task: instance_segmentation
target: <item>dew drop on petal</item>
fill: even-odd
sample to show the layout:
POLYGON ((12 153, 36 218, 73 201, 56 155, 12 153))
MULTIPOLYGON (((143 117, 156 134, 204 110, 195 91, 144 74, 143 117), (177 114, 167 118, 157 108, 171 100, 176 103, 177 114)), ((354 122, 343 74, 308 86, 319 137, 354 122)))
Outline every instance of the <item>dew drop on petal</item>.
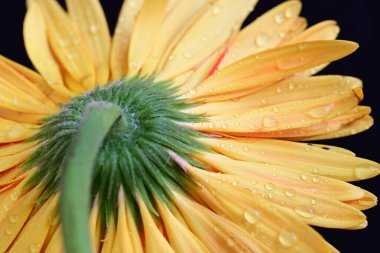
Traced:
POLYGON ((317 119, 326 117, 331 111, 334 107, 334 104, 329 104, 328 106, 324 106, 312 108, 312 109, 306 112, 306 114, 312 118, 316 118, 317 119))
POLYGON ((220 14, 222 9, 219 5, 215 5, 212 10, 212 14, 215 16, 219 15, 220 14))
POLYGON ((258 34, 255 41, 256 45, 260 47, 266 45, 268 42, 269 38, 268 34, 264 33, 259 33, 261 34, 258 34))
POLYGON ((366 179, 375 176, 380 172, 379 168, 373 167, 374 166, 368 167, 364 167, 364 166, 362 167, 358 167, 354 169, 354 174, 357 179, 366 179))
POLYGON ((99 27, 95 24, 91 24, 93 25, 90 25, 89 29, 90 33, 95 34, 99 31, 99 27))
POLYGON ((183 53, 183 57, 187 59, 191 59, 193 55, 190 51, 187 51, 183 53))
POLYGON ((13 229, 10 227, 9 226, 6 230, 6 234, 10 236, 13 234, 13 229))
POLYGON ((29 247, 29 249, 30 253, 33 253, 38 252, 39 248, 40 248, 40 244, 38 243, 34 243, 35 244, 31 244, 29 247))
POLYGON ((274 19, 277 24, 282 24, 285 20, 285 15, 282 13, 278 13, 280 14, 275 15, 274 19))
POLYGON ((243 148, 243 151, 248 152, 250 151, 250 147, 246 146, 243 148))
POLYGON ((10 195, 11 200, 16 201, 19 197, 19 192, 15 191, 13 191, 10 195))
POLYGON ((12 223, 17 223, 19 220, 19 216, 15 215, 11 215, 9 218, 9 221, 12 223))
POLYGON ((228 238, 227 241, 227 245, 231 247, 234 247, 236 244, 236 240, 235 242, 234 238, 228 238))
POLYGON ((297 242, 297 237, 296 233, 290 230, 286 229, 282 229, 279 234, 278 237, 278 239, 282 246, 287 247, 293 247, 297 242))
POLYGON ((8 202, 4 202, 2 205, 4 211, 9 211, 10 207, 8 202))
POLYGON ((248 208, 244 213, 244 217, 247 222, 251 224, 255 224, 259 222, 260 216, 260 211, 258 209, 254 208, 248 208))
POLYGON ((233 186, 237 186, 238 185, 238 181, 234 180, 233 179, 232 184, 233 186))
POLYGON ((274 189, 274 184, 270 183, 266 183, 268 184, 265 184, 265 188, 269 191, 273 191, 274 189))
POLYGON ((290 57, 276 59, 278 60, 275 62, 277 63, 277 67, 281 70, 287 70, 296 68, 301 66, 305 64, 305 60, 303 57, 299 56, 288 56, 290 57))
POLYGON ((264 127, 268 127, 268 128, 277 126, 277 121, 273 118, 269 117, 265 117, 263 120, 263 125, 264 127))
POLYGON ((287 197, 291 198, 295 196, 295 190, 293 189, 286 189, 285 192, 284 192, 287 197))
POLYGON ((290 18, 294 17, 297 13, 297 8, 298 10, 297 6, 292 6, 288 7, 285 11, 285 16, 286 18, 290 18))
POLYGON ((311 200, 310 198, 310 202, 312 205, 316 205, 317 204, 317 200, 313 198, 311 200))
POLYGON ((307 181, 309 179, 309 175, 307 174, 303 174, 302 173, 301 178, 303 181, 307 181))
POLYGON ((310 219, 314 217, 315 217, 315 212, 314 208, 310 207, 300 206, 295 208, 294 207, 294 211, 299 215, 305 218, 310 219))

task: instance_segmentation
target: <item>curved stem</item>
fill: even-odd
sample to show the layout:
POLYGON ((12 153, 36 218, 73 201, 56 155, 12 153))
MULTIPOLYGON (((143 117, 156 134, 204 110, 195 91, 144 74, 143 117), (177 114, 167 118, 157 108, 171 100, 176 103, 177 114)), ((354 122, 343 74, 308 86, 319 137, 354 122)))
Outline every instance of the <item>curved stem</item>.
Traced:
POLYGON ((91 253, 91 242, 89 234, 90 193, 91 181, 91 176, 96 157, 105 137, 112 126, 121 115, 122 111, 120 107, 106 102, 93 102, 87 106, 86 111, 83 117, 80 128, 73 141, 64 168, 64 172, 62 186, 62 193, 60 201, 60 212, 64 238, 65 252, 76 253, 91 253))

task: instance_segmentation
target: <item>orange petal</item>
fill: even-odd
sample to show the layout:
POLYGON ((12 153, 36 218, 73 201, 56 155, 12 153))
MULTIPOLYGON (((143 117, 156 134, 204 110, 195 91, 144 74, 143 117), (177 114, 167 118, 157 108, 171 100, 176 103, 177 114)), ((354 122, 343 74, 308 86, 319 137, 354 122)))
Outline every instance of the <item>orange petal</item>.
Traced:
POLYGON ((168 0, 145 0, 138 15, 137 14, 136 22, 133 28, 133 32, 131 38, 129 51, 128 56, 128 75, 131 76, 137 73, 143 65, 153 47, 155 39, 158 35, 160 31, 164 17, 165 17, 168 0))
POLYGON ((158 77, 161 79, 169 79, 192 68, 200 63, 209 56, 216 50, 226 43, 231 36, 240 26, 246 16, 253 8, 258 0, 240 0, 236 1, 220 0, 216 0, 209 8, 206 12, 204 12, 178 43, 171 55, 169 60, 158 77))
POLYGON ((128 48, 129 50, 131 36, 135 23, 135 19, 137 14, 140 10, 143 0, 129 1, 125 0, 121 9, 112 42, 110 57, 110 61, 112 76, 112 80, 118 80, 122 78, 122 76, 126 74, 127 70, 128 48))
POLYGON ((255 53, 276 47, 282 39, 287 33, 296 21, 301 10, 301 1, 287 1, 270 10, 258 18, 240 32, 229 47, 227 53, 220 64, 219 69, 221 69, 226 66, 243 58, 255 53))
POLYGON ((361 180, 373 177, 380 173, 380 165, 372 161, 350 155, 334 152, 320 148, 311 146, 307 144, 279 140, 259 139, 235 140, 206 138, 208 139, 201 139, 202 142, 219 152, 225 155, 235 159, 246 161, 266 163, 274 165, 278 165, 288 167, 291 163, 291 168, 303 173, 308 173, 340 179, 346 181, 352 181, 361 180))
POLYGON ((96 84, 106 84, 109 79, 109 55, 111 40, 107 22, 101 6, 98 0, 67 0, 66 2, 70 17, 72 18, 78 27, 91 54, 95 65, 96 77, 96 84))
POLYGON ((324 63, 333 61, 343 57, 355 51, 358 47, 356 43, 345 41, 319 41, 315 42, 308 42, 296 44, 262 52, 245 58, 217 72, 199 85, 195 94, 191 97, 192 99, 201 98, 207 101, 209 96, 220 95, 213 99, 224 100, 223 94, 226 94, 239 91, 247 91, 261 88, 266 86, 271 83, 292 75, 296 73, 324 63))

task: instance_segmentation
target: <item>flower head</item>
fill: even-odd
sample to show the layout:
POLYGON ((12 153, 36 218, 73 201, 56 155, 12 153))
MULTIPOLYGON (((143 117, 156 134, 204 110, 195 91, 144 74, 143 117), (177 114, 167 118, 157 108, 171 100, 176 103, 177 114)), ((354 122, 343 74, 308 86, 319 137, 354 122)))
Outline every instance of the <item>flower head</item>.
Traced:
MULTIPOLYGON (((241 24, 258 1, 252 0, 181 1, 155 0, 125 0, 112 39, 100 3, 96 0, 66 0, 67 12, 54 0, 28 0, 24 28, 25 48, 38 73, 0 56, 0 252, 64 252, 63 238, 69 242, 65 220, 66 205, 72 200, 65 195, 66 184, 72 167, 80 175, 91 164, 92 174, 83 178, 83 195, 89 181, 91 207, 89 215, 91 246, 94 252, 324 252, 336 250, 309 225, 343 229, 361 229, 368 225, 363 211, 376 205, 378 199, 373 194, 348 182, 367 179, 379 175, 379 163, 357 157, 350 151, 337 147, 302 142, 342 137, 366 130, 373 124, 369 107, 359 105, 363 97, 361 81, 355 77, 334 75, 313 76, 328 64, 356 51, 357 43, 335 40, 340 30, 334 21, 326 21, 307 28, 305 19, 300 17, 301 3, 296 0, 287 1, 269 11, 241 30, 241 24), (96 131, 104 126, 103 134, 98 136, 96 131), (90 147, 85 143, 99 143, 90 147)), ((78 189, 74 187, 74 194, 81 195, 78 189)))

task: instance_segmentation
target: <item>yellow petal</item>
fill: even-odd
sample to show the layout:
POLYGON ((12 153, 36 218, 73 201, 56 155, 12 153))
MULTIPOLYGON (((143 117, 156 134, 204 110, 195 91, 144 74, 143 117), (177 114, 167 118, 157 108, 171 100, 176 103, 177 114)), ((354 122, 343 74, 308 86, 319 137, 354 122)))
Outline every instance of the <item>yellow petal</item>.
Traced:
POLYGON ((135 18, 141 7, 143 0, 134 0, 136 1, 125 0, 121 9, 112 42, 110 57, 110 61, 112 76, 112 80, 118 80, 122 78, 122 76, 126 74, 127 70, 128 49, 129 49, 131 35, 135 24, 135 18))
POLYGON ((169 79, 192 68, 200 63, 216 50, 226 43, 229 38, 233 35, 240 26, 246 16, 253 8, 258 0, 240 0, 236 1, 220 0, 216 0, 209 8, 194 24, 177 44, 170 57, 172 60, 168 61, 159 76, 160 79, 169 79))
POLYGON ((208 0, 197 0, 195 1, 171 1, 177 3, 171 8, 176 10, 168 12, 168 13, 163 22, 160 30, 160 34, 156 40, 151 51, 149 56, 144 64, 142 71, 143 74, 153 74, 157 72, 157 68, 159 63, 165 61, 171 51, 178 41, 189 28, 197 17, 204 11, 210 1, 208 0))
POLYGON ((145 0, 141 8, 140 12, 137 16, 133 31, 131 38, 129 51, 128 56, 128 75, 133 75, 137 73, 140 69, 147 58, 149 54, 153 47, 155 39, 158 35, 164 18, 165 17, 168 0, 145 0))
POLYGON ((36 143, 34 142, 30 142, 28 143, 12 143, 7 145, 1 146, 0 147, 0 157, 12 155, 17 154, 36 145, 36 143))
MULTIPOLYGON (((132 242, 130 237, 129 234, 127 222, 125 200, 123 196, 119 197, 118 215, 116 231, 115 240, 113 246, 112 253, 116 253, 133 252, 132 242)), ((122 190, 120 195, 123 195, 122 190)))
POLYGON ((378 163, 365 159, 349 155, 345 155, 309 145, 304 143, 300 143, 278 140, 261 139, 239 140, 213 139, 210 138, 206 139, 202 139, 202 142, 208 145, 212 148, 225 155, 235 159, 254 162, 269 163, 269 164, 287 166, 291 163, 291 167, 302 173, 308 173, 340 179, 346 181, 350 181, 363 180, 380 174, 380 166, 378 163))
POLYGON ((349 111, 355 107, 359 101, 353 92, 341 93, 314 99, 302 100, 269 106, 261 108, 254 108, 238 114, 231 114, 208 117, 208 122, 198 123, 193 124, 193 127, 198 130, 217 133, 226 133, 237 136, 261 136, 255 133, 262 133, 301 128, 314 125, 332 118, 337 117, 349 111))
POLYGON ((260 108, 288 102, 325 97, 335 93, 345 93, 362 87, 362 83, 358 78, 333 75, 325 75, 327 76, 304 77, 291 78, 280 81, 263 89, 248 95, 235 99, 224 101, 205 103, 187 110, 188 113, 211 115, 236 114, 246 111, 252 108, 260 108))
POLYGON ((248 252, 269 252, 271 251, 256 238, 252 236, 237 225, 214 213, 210 210, 189 199, 184 198, 180 193, 174 192, 173 200, 178 207, 185 218, 191 231, 200 239, 210 252, 226 253, 231 252, 241 252, 241 250, 248 252))
POLYGON ((68 96, 72 96, 72 94, 64 87, 62 83, 59 85, 54 85, 54 83, 50 83, 50 87, 44 80, 40 75, 33 71, 5 57, 0 55, 0 61, 1 61, 7 64, 25 78, 32 83, 37 87, 48 97, 57 104, 68 101, 68 96))
POLYGON ((0 181, 0 190, 4 190, 3 189, 16 184, 22 181, 28 173, 21 167, 23 166, 17 166, 1 174, 0 181))
POLYGON ((174 253, 174 252, 170 245, 165 238, 158 228, 150 212, 141 198, 142 197, 138 197, 138 202, 140 209, 143 225, 144 229, 145 241, 146 245, 145 246, 145 252, 150 253, 162 253, 160 252, 174 253))
POLYGON ((35 152, 36 148, 37 147, 33 147, 25 150, 17 154, 10 155, 6 156, 0 157, 0 172, 6 171, 7 170, 23 162, 27 159, 35 152))
POLYGON ((346 201, 344 202, 360 210, 366 210, 373 207, 377 205, 378 200, 376 196, 377 195, 372 194, 372 193, 365 190, 362 190, 366 193, 365 194, 362 198, 355 200, 350 201, 346 201))
POLYGON ((95 71, 94 62, 88 50, 85 45, 85 43, 74 23, 59 5, 56 1, 41 0, 43 1, 40 1, 44 16, 47 23, 47 32, 49 41, 53 51, 63 68, 77 81, 84 85, 88 89, 95 87, 95 71))
POLYGON ((293 25, 295 21, 296 21, 301 10, 301 1, 286 1, 262 15, 240 32, 228 48, 228 52, 223 59, 219 67, 221 69, 226 66, 243 58, 255 53, 273 48, 277 46, 293 25))
POLYGON ((56 230, 52 238, 48 243, 48 244, 44 252, 49 253, 64 253, 64 247, 62 239, 63 239, 62 229, 60 225, 56 230))
POLYGON ((309 28, 287 43, 287 44, 291 44, 308 41, 329 40, 334 40, 337 36, 340 30, 338 25, 337 25, 335 21, 329 20, 327 20, 319 23, 309 28))
POLYGON ((296 21, 293 24, 286 35, 282 40, 280 44, 281 45, 285 44, 289 41, 293 39, 303 32, 307 27, 307 22, 306 18, 302 17, 298 17, 296 21))
POLYGON ((127 207, 126 209, 126 213, 128 228, 129 235, 131 239, 132 243, 133 251, 135 253, 144 253, 143 248, 140 236, 140 232, 135 222, 135 218, 132 213, 127 207))
POLYGON ((92 244, 92 248, 93 248, 95 252, 99 252, 100 244, 100 223, 99 208, 98 197, 96 197, 93 204, 93 207, 92 207, 89 219, 90 227, 90 236, 92 244))
POLYGON ((207 96, 220 95, 213 100, 225 100, 219 93, 230 93, 243 90, 245 91, 256 90, 276 81, 292 75, 296 73, 324 63, 333 61, 343 57, 355 51, 358 47, 356 43, 345 41, 319 41, 315 42, 308 42, 295 44, 266 51, 250 56, 230 65, 219 71, 198 86, 197 92, 190 98, 202 98, 208 100, 207 96))
POLYGON ((23 228, 24 224, 28 222, 28 218, 32 210, 35 206, 35 203, 38 199, 43 189, 39 187, 36 187, 18 199, 13 206, 4 218, 0 220, 0 252, 5 252, 8 247, 9 247, 21 230, 23 228))
POLYGON ((44 244, 45 239, 52 224, 52 217, 54 217, 58 203, 58 195, 55 195, 48 200, 27 223, 23 228, 16 241, 11 247, 8 252, 10 253, 27 252, 39 252, 44 244))
POLYGON ((156 200, 157 204, 165 226, 165 228, 168 234, 169 240, 175 252, 195 252, 204 253, 209 252, 199 239, 190 231, 188 227, 175 218, 176 217, 172 214, 167 206, 159 200, 156 200))
POLYGON ((356 120, 349 124, 344 124, 343 127, 339 127, 339 129, 335 131, 323 133, 323 134, 312 136, 308 138, 301 138, 304 140, 319 140, 328 139, 341 138, 341 137, 353 135, 367 130, 374 124, 374 119, 370 116, 365 116, 361 118, 357 120, 356 120))
POLYGON ((289 167, 256 162, 250 162, 235 160, 222 155, 203 153, 205 154, 195 156, 200 160, 209 165, 214 169, 226 174, 230 174, 238 176, 246 176, 251 177, 255 187, 259 181, 262 182, 262 186, 271 183, 283 189, 282 195, 287 196, 291 199, 296 192, 302 192, 302 194, 306 194, 331 198, 332 199, 342 201, 348 201, 362 198, 364 194, 363 190, 357 187, 343 181, 322 176, 318 176, 310 173, 303 173, 289 167), (289 194, 285 194, 287 189, 289 194))
POLYGON ((57 112, 58 108, 45 94, 41 92, 39 88, 38 88, 26 78, 6 63, 0 59, 0 65, 1 79, 6 80, 5 84, 10 84, 13 90, 20 95, 25 96, 34 101, 41 104, 41 106, 48 107, 53 112, 57 112))
POLYGON ((112 253, 112 250, 115 238, 116 231, 115 224, 115 219, 111 215, 109 225, 106 230, 104 238, 100 241, 102 242, 101 249, 100 253, 112 253))
POLYGON ((24 37, 25 47, 30 59, 36 68, 42 75, 50 86, 54 89, 57 88, 60 90, 66 91, 63 80, 59 64, 56 61, 50 48, 46 30, 47 30, 47 25, 45 20, 41 9, 39 5, 35 0, 28 6, 28 10, 25 18, 24 25, 24 37))
POLYGON ((70 17, 74 20, 80 31, 95 63, 96 79, 96 84, 106 84, 109 79, 109 55, 111 40, 107 22, 101 6, 98 0, 67 0, 66 2, 70 17))
MULTIPOLYGON (((209 172, 197 171, 198 174, 203 176, 204 179, 197 179, 203 184, 208 181, 212 180, 235 186, 266 199, 284 209, 288 212, 294 214, 308 224, 324 227, 335 228, 349 228, 357 226, 361 224, 365 221, 365 216, 358 210, 335 199, 335 195, 330 195, 328 192, 329 188, 325 189, 320 182, 329 179, 314 175, 302 174, 301 177, 295 178, 283 177, 281 173, 277 174, 278 168, 270 173, 261 173, 262 166, 253 166, 249 163, 230 159, 219 155, 214 161, 207 160, 207 164, 212 166, 213 169, 216 169, 223 174, 209 172), (311 180, 302 180, 307 177, 311 180), (234 171, 239 169, 240 173, 234 171), (304 187, 308 183, 308 188, 304 187)), ((342 192, 335 190, 331 194, 335 193, 344 195, 343 197, 355 199, 363 196, 364 192, 352 186, 347 186, 342 183, 342 192)), ((209 186, 213 187, 212 182, 209 186)), ((336 183, 338 187, 341 185, 336 183)))

